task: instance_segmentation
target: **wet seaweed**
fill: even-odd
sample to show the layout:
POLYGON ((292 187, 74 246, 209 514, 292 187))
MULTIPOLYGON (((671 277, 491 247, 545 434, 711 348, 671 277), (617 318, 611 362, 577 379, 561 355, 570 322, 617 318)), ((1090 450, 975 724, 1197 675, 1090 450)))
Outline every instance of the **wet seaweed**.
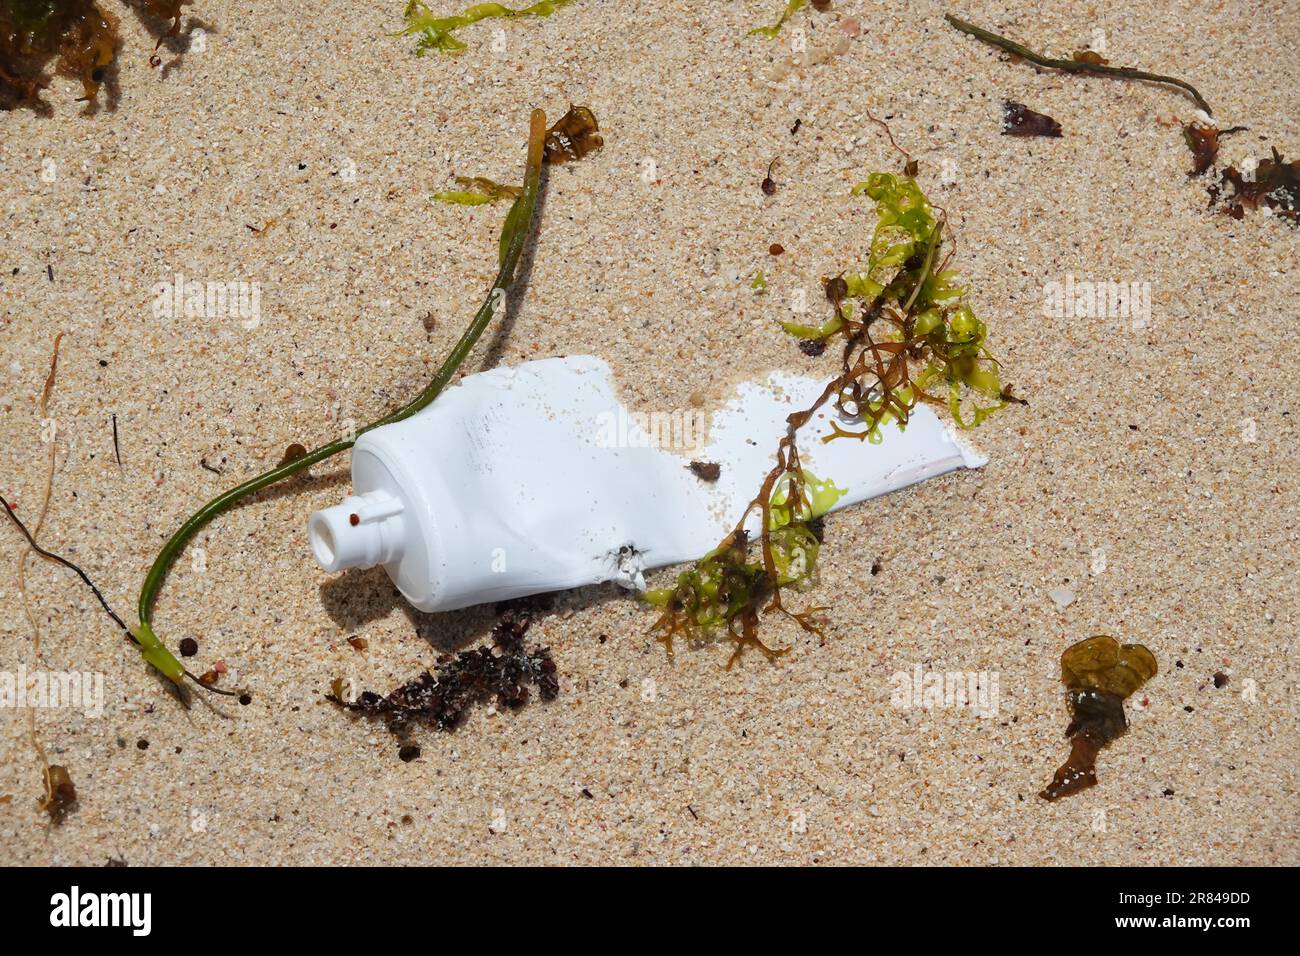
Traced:
POLYGON ((1243 218, 1245 210, 1254 210, 1263 206, 1294 224, 1300 224, 1300 160, 1285 161, 1276 148, 1271 148, 1271 158, 1262 159, 1257 165, 1253 177, 1249 179, 1235 167, 1229 166, 1222 172, 1221 183, 1231 189, 1223 195, 1222 202, 1229 214, 1236 219, 1243 218))
POLYGON ((115 57, 119 42, 117 19, 100 8, 94 0, 0 0, 0 92, 8 101, 33 102, 46 86, 45 67, 52 59, 55 74, 79 80, 84 88, 81 100, 90 101, 97 97, 105 70, 115 57))
POLYGON ((39 802, 39 808, 48 815, 52 826, 61 826, 69 813, 75 809, 78 797, 76 788, 65 766, 46 764, 43 774, 44 792, 39 802))
POLYGON ((1095 762, 1101 749, 1127 731, 1128 727, 1122 703, 1158 672, 1156 658, 1145 646, 1138 644, 1120 645, 1112 636, 1098 635, 1074 644, 1061 655, 1061 681, 1066 686, 1071 719, 1065 734, 1071 741, 1071 753, 1055 773, 1053 781, 1039 794, 1044 800, 1054 801, 1097 785, 1095 762))
POLYGON ((1053 117, 1030 109, 1025 104, 1009 100, 1003 102, 1002 131, 1004 135, 1027 137, 1035 136, 1048 137, 1061 137, 1063 128, 1053 117))
MULTIPOLYGON (((53 62, 53 74, 81 81, 84 92, 79 101, 94 102, 121 47, 117 17, 103 9, 96 0, 0 0, 0 107, 39 103, 41 91, 48 87, 47 67, 53 62)), ((168 38, 179 35, 182 0, 120 0, 124 4, 167 26, 148 25, 157 35, 155 50, 168 38)))
POLYGON ((1215 126, 1194 122, 1185 126, 1183 131, 1184 139, 1194 157, 1194 167, 1187 175, 1192 176, 1201 175, 1213 166, 1217 160, 1219 149, 1219 131, 1215 126))
MULTIPOLYGON (((589 107, 570 105, 568 111, 547 130, 543 142, 543 162, 549 165, 578 160, 603 147, 603 139, 599 134, 599 123, 589 107)), ((460 189, 435 192, 431 198, 438 201, 471 206, 491 203, 504 199, 517 199, 523 190, 517 186, 500 184, 486 177, 469 177, 457 175, 453 179, 460 189)))
POLYGON ((547 130, 543 148, 544 161, 548 164, 557 164, 579 160, 603 146, 603 138, 599 133, 599 124, 592 110, 585 106, 570 105, 566 113, 547 130))
POLYGON ((521 193, 520 187, 500 184, 484 177, 469 177, 457 175, 453 178, 459 189, 434 192, 432 198, 437 201, 463 205, 478 205, 491 203, 504 199, 516 199, 521 193))

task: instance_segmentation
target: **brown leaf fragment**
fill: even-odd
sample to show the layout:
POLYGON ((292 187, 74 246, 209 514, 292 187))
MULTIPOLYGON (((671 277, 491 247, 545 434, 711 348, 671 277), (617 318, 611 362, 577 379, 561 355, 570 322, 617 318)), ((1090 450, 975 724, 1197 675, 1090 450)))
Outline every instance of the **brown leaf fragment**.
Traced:
POLYGON ((720 476, 721 466, 715 462, 697 461, 691 461, 688 467, 697 477, 706 482, 712 482, 717 481, 720 476))
POLYGON ((571 105, 567 113, 548 129, 543 146, 543 158, 546 163, 553 164, 581 159, 589 153, 599 149, 603 146, 603 138, 599 135, 597 119, 588 107, 571 105))
POLYGON ((368 650, 368 639, 361 637, 350 637, 346 640, 353 648, 359 652, 364 652, 368 650))
POLYGON ((1002 131, 1004 135, 1023 136, 1061 137, 1062 133, 1061 125, 1051 116, 1033 111, 1022 103, 1006 100, 1003 105, 1002 131))

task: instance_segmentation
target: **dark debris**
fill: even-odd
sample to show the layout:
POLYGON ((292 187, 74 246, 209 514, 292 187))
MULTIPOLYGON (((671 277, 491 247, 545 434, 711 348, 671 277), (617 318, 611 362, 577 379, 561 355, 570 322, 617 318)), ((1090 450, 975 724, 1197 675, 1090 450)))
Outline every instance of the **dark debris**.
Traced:
MULTIPOLYGON (((428 724, 439 730, 453 731, 460 725, 471 708, 494 698, 501 708, 520 708, 530 700, 530 685, 535 686, 542 700, 549 701, 558 697, 559 687, 556 669, 549 647, 526 647, 523 639, 530 625, 529 617, 506 613, 492 631, 493 645, 440 657, 435 674, 426 671, 383 697, 373 691, 362 692, 353 703, 344 703, 335 692, 326 698, 366 717, 382 719, 394 735, 405 740, 415 724, 428 724)), ((414 759, 418 746, 410 757, 407 743, 401 753, 403 760, 414 759)))

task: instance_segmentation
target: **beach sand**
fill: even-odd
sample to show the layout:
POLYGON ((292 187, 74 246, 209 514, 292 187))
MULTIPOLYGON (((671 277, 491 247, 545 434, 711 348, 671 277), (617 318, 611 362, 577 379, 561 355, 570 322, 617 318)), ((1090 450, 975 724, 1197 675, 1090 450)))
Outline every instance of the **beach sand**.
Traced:
POLYGON ((169 647, 195 636, 198 668, 223 660, 253 702, 181 710, 68 570, 33 559, 27 584, 44 638, 39 664, 14 580, 22 540, 10 525, 0 532, 0 669, 84 670, 104 676, 104 714, 40 709, 38 737, 79 788, 79 807, 54 831, 37 807, 41 775, 21 709, 0 711, 0 863, 486 863, 1293 864, 1297 862, 1296 559, 1296 228, 1271 214, 1211 212, 1180 132, 1195 104, 1171 87, 1037 71, 947 27, 945 10, 1060 56, 1103 39, 1109 59, 1191 79, 1224 125, 1250 128, 1223 140, 1226 161, 1300 152, 1294 60, 1300 27, 1290 3, 894 3, 836 0, 833 13, 799 12, 775 42, 746 32, 777 17, 781 2, 578 2, 549 17, 466 28, 464 55, 414 57, 397 0, 347 4, 201 0, 186 11, 205 41, 151 71, 152 36, 124 12, 116 108, 83 112, 76 83, 55 80, 46 117, 24 109, 1 115, 0 492, 33 519, 47 463, 38 403, 55 334, 66 333, 49 413, 60 426, 52 505, 40 540, 82 564, 130 622, 142 578, 163 540, 206 498, 277 463, 288 444, 327 441, 413 397, 456 339, 492 280, 502 206, 460 207, 429 201, 457 173, 518 181, 530 107, 557 118, 573 101, 596 111, 607 145, 584 162, 550 169, 525 293, 464 369, 586 351, 610 362, 627 403, 647 412, 721 403, 731 383, 776 369, 831 376, 835 357, 806 358, 777 326, 800 289, 819 304, 821 277, 864 263, 875 214, 851 185, 902 161, 865 109, 885 118, 957 232, 957 259, 1005 376, 1031 404, 995 415, 972 436, 991 462, 831 516, 812 603, 830 605, 825 642, 773 620, 767 637, 793 650, 775 666, 752 654, 726 672, 727 646, 680 647, 674 661, 647 635, 654 614, 612 586, 567 593, 531 629, 559 663, 560 698, 502 714, 480 707, 455 734, 421 733, 422 756, 404 764, 383 726, 352 719, 323 699, 335 677, 383 692, 435 663, 438 652, 481 644, 495 620, 491 607, 435 616, 410 611, 379 569, 330 578, 306 546, 306 517, 348 490, 346 455, 213 521, 171 571, 154 618, 169 647), (1051 805, 1036 796, 1067 752, 1059 659, 1066 646, 1098 632, 1151 647, 1161 671, 1128 705, 1130 732, 1101 753, 1098 787, 1051 805), (1150 283, 1150 318, 1043 316, 1044 288, 1066 279, 1150 283), (981 719, 967 707, 901 708, 890 702, 896 673, 995 673, 998 713, 981 719), (155 285, 184 278, 258 284, 261 318, 154 316, 155 285), (1005 97, 1058 118, 1061 139, 1018 139, 999 134, 1005 97), (775 78, 800 28, 813 52, 832 47, 850 16, 863 28, 841 56, 775 78), (775 157, 773 197, 758 185, 775 157))

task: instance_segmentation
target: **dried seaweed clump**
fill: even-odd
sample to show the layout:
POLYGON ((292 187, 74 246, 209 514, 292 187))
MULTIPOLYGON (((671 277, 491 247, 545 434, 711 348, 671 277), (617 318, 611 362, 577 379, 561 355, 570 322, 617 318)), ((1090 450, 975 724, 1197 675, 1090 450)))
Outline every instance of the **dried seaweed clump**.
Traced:
POLYGON ((1101 748, 1124 733, 1128 727, 1123 707, 1123 701, 1158 673, 1156 658, 1145 646, 1138 644, 1120 645, 1112 636, 1098 635, 1072 645, 1061 655, 1062 683, 1066 686, 1072 719, 1065 732, 1072 744, 1069 757, 1055 773, 1053 781, 1039 795, 1050 802, 1096 785, 1095 760, 1101 748))
POLYGON ((434 15, 429 7, 421 0, 409 0, 404 11, 406 26, 398 36, 418 35, 415 50, 416 56, 423 56, 431 50, 453 54, 463 52, 468 46, 452 34, 456 30, 488 18, 515 19, 525 17, 548 17, 557 10, 573 2, 573 0, 540 0, 524 8, 512 9, 495 2, 480 3, 469 7, 460 15, 440 17, 434 15))
POLYGON ((34 101, 47 83, 43 70, 50 60, 55 60, 55 73, 82 81, 85 101, 96 99, 107 66, 113 61, 118 44, 117 20, 105 12, 92 0, 0 0, 0 103, 34 101))
POLYGON ((1259 161, 1252 173, 1245 173, 1231 165, 1221 169, 1217 166, 1222 138, 1230 134, 1244 131, 1246 127, 1236 126, 1221 130, 1211 124, 1195 121, 1183 128, 1184 139, 1193 156, 1194 165, 1187 175, 1194 177, 1210 172, 1208 187, 1211 208, 1218 205, 1235 219, 1242 219, 1247 209, 1255 210, 1263 206, 1294 224, 1300 224, 1300 161, 1285 161, 1276 148, 1271 148, 1271 157, 1259 161))
POLYGON ((821 518, 843 491, 809 473, 799 464, 798 431, 828 402, 855 428, 847 429, 832 418, 832 433, 822 441, 850 438, 877 443, 883 440, 882 426, 891 422, 902 428, 919 402, 947 406, 959 427, 973 427, 1010 402, 1019 402, 1001 382, 998 365, 984 344, 988 330, 964 301, 965 290, 945 267, 952 253, 943 254, 945 225, 912 178, 876 172, 852 191, 874 200, 878 219, 865 267, 823 280, 832 315, 819 326, 781 323, 805 348, 842 338, 841 369, 810 407, 787 417, 787 429, 776 450, 775 463, 733 530, 713 552, 678 577, 675 586, 647 593, 646 599, 664 609, 652 629, 670 652, 676 636, 698 640, 720 631, 737 645, 727 666, 732 666, 746 647, 756 647, 772 660, 786 652, 770 648, 758 638, 759 618, 778 610, 809 632, 822 635, 815 616, 824 607, 792 612, 783 605, 782 589, 809 585, 822 540, 821 518), (946 399, 930 390, 947 386, 946 399))
POLYGON ((1300 224, 1300 160, 1286 161, 1274 147, 1271 157, 1261 160, 1256 167, 1253 178, 1247 179, 1239 170, 1231 166, 1222 171, 1222 184, 1231 187, 1231 192, 1224 196, 1223 204, 1233 218, 1242 219, 1246 209, 1258 209, 1262 205, 1294 224, 1300 224))
POLYGON ((341 681, 336 683, 328 699, 366 717, 382 719, 398 739, 408 739, 414 725, 425 724, 444 731, 455 731, 473 706, 495 699, 500 707, 517 708, 527 703, 530 697, 529 685, 535 685, 542 700, 549 701, 557 697, 559 688, 555 664, 548 647, 525 648, 524 638, 530 624, 529 618, 506 613, 493 629, 492 638, 496 649, 483 647, 440 658, 436 675, 426 672, 402 685, 385 697, 370 691, 363 692, 351 703, 343 702, 341 681))

